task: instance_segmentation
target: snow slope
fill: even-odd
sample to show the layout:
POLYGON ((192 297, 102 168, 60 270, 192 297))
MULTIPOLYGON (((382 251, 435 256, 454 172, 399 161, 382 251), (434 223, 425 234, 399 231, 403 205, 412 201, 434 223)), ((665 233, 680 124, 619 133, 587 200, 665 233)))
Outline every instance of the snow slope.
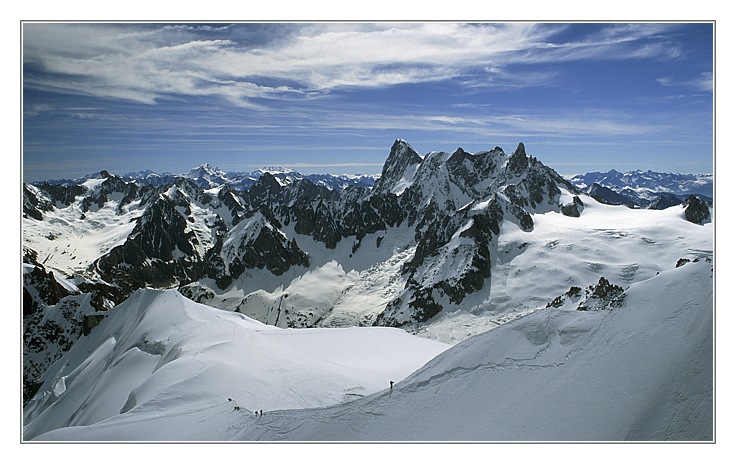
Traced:
MULTIPOLYGON (((123 244, 135 227, 135 219, 143 213, 143 209, 138 205, 125 205, 119 212, 120 194, 109 201, 101 208, 93 208, 85 212, 81 211, 79 202, 47 212, 43 221, 24 219, 22 223, 23 231, 23 245, 37 251, 40 263, 57 274, 69 277, 86 275, 90 264, 117 246, 123 244)), ((94 186, 98 179, 89 179, 85 185, 94 186)))
POLYGON ((541 310, 448 348, 429 341, 418 350, 417 339, 401 333, 404 348, 386 349, 386 337, 399 335, 393 330, 365 328, 288 331, 264 326, 236 314, 213 311, 191 303, 171 292, 139 291, 132 301, 115 309, 108 320, 51 369, 44 389, 50 391, 25 410, 25 438, 47 441, 193 440, 340 441, 585 441, 655 440, 706 441, 713 440, 713 268, 708 259, 669 269, 629 286, 622 307, 598 311, 576 311, 571 305, 541 310), (362 336, 375 341, 389 358, 376 364, 367 353, 359 356, 344 343, 362 336), (386 380, 407 371, 403 361, 417 348, 417 366, 434 353, 439 356, 388 390, 386 380), (342 404, 342 398, 356 385, 365 386, 366 397, 342 404), (247 410, 236 410, 226 397, 237 399, 247 410), (366 370, 359 373, 348 359, 357 360, 366 370), (257 417, 250 410, 262 407, 265 415, 257 417), (387 362, 399 362, 403 365, 389 368, 387 362))
POLYGON ((713 258, 714 224, 696 225, 685 220, 683 206, 676 206, 663 210, 633 210, 624 206, 610 206, 599 203, 587 195, 579 195, 585 205, 580 217, 569 217, 554 211, 533 214, 534 229, 527 233, 509 221, 504 222, 498 239, 496 252, 492 256, 492 267, 490 281, 479 291, 466 297, 460 310, 453 312, 444 311, 418 332, 422 336, 453 344, 546 306, 553 298, 564 293, 572 286, 586 287, 604 276, 612 283, 625 288, 637 282, 649 279, 661 271, 672 268, 680 258, 693 259, 713 258))
POLYGON ((202 438, 203 417, 227 417, 239 405, 239 413, 328 406, 371 394, 408 375, 450 346, 414 336, 393 328, 281 329, 263 324, 236 313, 218 310, 191 301, 174 291, 139 290, 125 302, 109 311, 109 316, 86 337, 82 337, 65 356, 53 365, 42 378, 44 384, 24 412, 24 438, 29 439, 52 429, 124 421, 126 431, 115 431, 115 439, 189 440, 202 438))
MULTIPOLYGON (((410 329, 416 334, 446 343, 454 344, 541 308, 573 286, 585 287, 598 281, 601 276, 622 287, 651 278, 658 272, 672 268, 679 259, 712 258, 714 222, 698 225, 685 221, 683 206, 676 206, 663 210, 641 210, 601 204, 586 195, 579 195, 585 205, 579 217, 570 217, 554 211, 533 213, 534 229, 526 232, 510 221, 505 221, 491 253, 491 275, 480 290, 466 296, 460 305, 445 304, 442 312, 417 329, 410 329)), ((310 238, 294 233, 292 225, 283 229, 310 257, 310 269, 296 268, 278 277, 258 270, 248 270, 225 291, 207 300, 207 304, 223 309, 236 310, 260 321, 285 327, 289 321, 321 326, 370 325, 391 300, 397 297, 405 287, 408 275, 400 271, 417 249, 413 231, 406 224, 364 237, 361 248, 353 250, 353 238, 343 239, 333 251, 310 238)), ((448 258, 436 274, 445 277, 461 266, 448 258)), ((447 248, 462 246, 461 232, 468 224, 460 224, 455 240, 447 248)), ((464 206, 480 209, 488 206, 488 201, 476 201, 464 206)), ((563 190, 562 203, 572 201, 572 194, 563 190)))

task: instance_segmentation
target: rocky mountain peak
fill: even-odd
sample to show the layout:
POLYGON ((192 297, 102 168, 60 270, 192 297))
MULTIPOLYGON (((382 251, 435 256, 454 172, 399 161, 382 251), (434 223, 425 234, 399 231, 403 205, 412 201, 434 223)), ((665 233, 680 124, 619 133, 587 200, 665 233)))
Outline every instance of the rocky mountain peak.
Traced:
POLYGON ((513 154, 513 156, 521 156, 525 157, 527 156, 523 142, 520 142, 515 150, 513 154))
POLYGON ((381 176, 375 185, 374 189, 379 192, 386 191, 393 191, 395 194, 398 187, 402 182, 407 183, 411 182, 414 172, 413 168, 423 163, 423 159, 405 140, 397 139, 392 146, 388 157, 384 165, 381 176))
POLYGON ((526 153, 524 144, 520 142, 515 150, 509 159, 508 166, 510 172, 514 175, 520 175, 528 168, 529 162, 526 153))

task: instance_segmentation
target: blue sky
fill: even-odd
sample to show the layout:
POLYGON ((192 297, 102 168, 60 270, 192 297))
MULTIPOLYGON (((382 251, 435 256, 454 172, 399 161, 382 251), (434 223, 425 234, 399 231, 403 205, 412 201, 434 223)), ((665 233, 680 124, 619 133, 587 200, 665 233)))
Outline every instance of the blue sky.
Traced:
POLYGON ((420 153, 464 149, 472 153, 500 146, 509 153, 522 141, 528 153, 564 174, 615 169, 694 173, 713 173, 713 25, 709 23, 534 23, 522 22, 467 24, 454 22, 308 23, 27 23, 22 23, 23 57, 23 180, 77 177, 104 169, 118 174, 146 169, 181 173, 206 162, 225 170, 250 171, 266 165, 286 166, 307 173, 379 173, 395 138, 405 139, 420 153))

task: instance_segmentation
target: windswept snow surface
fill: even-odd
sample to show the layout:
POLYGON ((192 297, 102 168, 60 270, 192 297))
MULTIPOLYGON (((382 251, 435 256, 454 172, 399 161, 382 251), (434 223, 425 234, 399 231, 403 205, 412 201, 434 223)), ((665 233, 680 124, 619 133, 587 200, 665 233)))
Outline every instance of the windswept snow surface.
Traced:
POLYGON ((409 375, 450 346, 415 336, 394 328, 350 328, 282 329, 266 325, 236 313, 219 310, 192 302, 177 292, 146 289, 137 291, 125 302, 110 310, 108 317, 86 337, 81 338, 70 351, 49 369, 42 379, 45 383, 24 411, 24 439, 31 439, 47 431, 68 428, 82 433, 75 440, 216 440, 232 438, 228 429, 233 420, 261 409, 268 415, 273 410, 324 407, 370 395, 409 375), (100 430, 105 437, 94 436, 100 430))
MULTIPOLYGON (((632 209, 625 206, 612 206, 599 203, 587 195, 579 195, 585 205, 580 217, 569 217, 555 211, 533 214, 534 229, 527 233, 508 220, 503 223, 495 252, 492 256, 492 267, 488 285, 476 293, 466 296, 460 310, 455 312, 442 312, 417 333, 422 336, 453 344, 546 306, 553 299, 575 286, 583 288, 596 282, 602 275, 611 282, 624 288, 655 276, 659 272, 671 269, 680 258, 693 259, 713 258, 713 223, 697 225, 684 220, 684 208, 678 205, 664 210, 632 209)), ((572 194, 563 190, 561 202, 571 202, 572 194)), ((483 208, 484 202, 480 201, 474 208, 483 208)))
POLYGON ((709 441, 713 439, 712 263, 702 260, 665 271, 629 287, 622 307, 598 311, 576 311, 572 305, 544 309, 450 347, 435 344, 415 345, 417 338, 383 329, 360 328, 287 331, 265 326, 236 314, 216 312, 188 302, 171 292, 140 291, 129 304, 115 309, 104 325, 54 366, 43 388, 49 391, 26 409, 26 437, 47 441, 191 440, 284 441, 651 441, 656 440, 709 441), (417 366, 434 353, 438 356, 388 390, 388 378, 396 380, 407 370, 406 359, 413 357, 417 366), (338 405, 361 385, 369 396, 338 405), (246 409, 235 410, 230 396, 246 409), (388 347, 389 337, 401 344, 388 347), (251 411, 264 408, 261 418, 251 411))

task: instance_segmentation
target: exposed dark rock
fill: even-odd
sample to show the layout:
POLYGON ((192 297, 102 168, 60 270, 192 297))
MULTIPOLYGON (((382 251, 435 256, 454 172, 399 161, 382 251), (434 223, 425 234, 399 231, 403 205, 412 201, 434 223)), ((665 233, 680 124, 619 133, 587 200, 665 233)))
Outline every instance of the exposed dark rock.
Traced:
POLYGON ((584 205, 582 201, 577 195, 573 197, 573 201, 569 203, 562 206, 561 209, 562 214, 572 217, 579 217, 584 207, 584 205))
POLYGON ((674 206, 681 204, 682 200, 680 196, 674 194, 668 193, 659 193, 654 200, 650 202, 647 206, 647 208, 651 209, 662 210, 674 206))
POLYGON ((516 149, 510 158, 508 164, 508 169, 511 174, 515 176, 519 176, 527 169, 529 165, 529 161, 525 151, 525 147, 523 143, 519 143, 516 149))
POLYGON ((700 225, 704 224, 710 221, 710 211, 707 203, 692 194, 684 201, 685 209, 685 219, 692 223, 700 225))
POLYGON ((569 297, 576 297, 580 296, 582 290, 581 288, 576 286, 572 286, 565 294, 569 297))
POLYGON ((624 205, 629 203, 629 200, 625 197, 607 187, 602 186, 594 182, 588 189, 588 194, 599 202, 604 204, 613 205, 624 205))
POLYGON ((132 290, 127 286, 123 287, 109 284, 99 281, 94 282, 84 282, 77 285, 82 293, 90 293, 90 305, 98 311, 105 311, 126 300, 132 290))
POLYGON ((29 271, 24 272, 23 276, 24 280, 24 306, 23 310, 24 314, 31 314, 38 308, 40 304, 53 305, 57 303, 63 298, 72 294, 67 288, 58 283, 52 271, 46 272, 45 268, 39 264, 35 264, 33 268, 29 271))
MULTIPOLYGON (((85 315, 91 312, 86 295, 71 295, 62 299, 54 305, 44 305, 44 310, 35 312, 24 319, 23 336, 23 398, 24 404, 29 401, 38 388, 41 377, 51 364, 63 356, 82 335, 85 315)), ((34 288, 29 288, 31 293, 35 292, 34 288)))
POLYGON ((610 309, 622 306, 625 295, 623 287, 612 284, 602 276, 596 285, 588 286, 585 294, 586 298, 585 301, 581 302, 577 308, 580 311, 610 309))
POLYGON ((572 286, 565 294, 555 297, 551 302, 546 305, 547 308, 551 307, 558 308, 564 305, 566 298, 576 299, 580 297, 582 289, 576 286, 572 286))
POLYGON ((137 221, 136 225, 125 243, 114 248, 95 262, 92 267, 100 272, 104 279, 110 281, 118 281, 130 291, 147 286, 166 287, 178 282, 188 282, 198 276, 196 264, 201 262, 202 258, 195 249, 196 239, 194 232, 189 228, 187 219, 177 210, 177 202, 160 194, 137 221))
POLYGON ((28 185, 24 184, 23 187, 23 217, 29 217, 40 221, 43 220, 43 211, 49 211, 53 209, 53 205, 46 199, 40 197, 28 185))
POLYGON ((204 264, 205 268, 204 275, 214 279, 219 289, 226 288, 247 269, 265 269, 276 275, 281 275, 287 271, 293 266, 309 267, 309 256, 299 248, 294 239, 289 240, 280 231, 280 224, 265 206, 242 221, 248 221, 249 229, 253 234, 243 233, 228 238, 227 250, 222 249, 225 245, 223 241, 218 241, 213 248, 208 251, 205 257, 204 264))
POLYGON ((432 294, 434 289, 430 288, 425 288, 415 292, 413 298, 408 305, 416 310, 413 314, 412 317, 415 321, 421 323, 427 321, 439 313, 442 309, 442 305, 436 303, 432 294))
MULTIPOLYGON (((232 217, 232 224, 235 226, 246 213, 245 209, 241 203, 237 198, 238 194, 227 185, 224 185, 219 191, 217 197, 228 209, 232 217)), ((210 203, 209 197, 205 196, 205 199, 202 203, 206 205, 210 203)))
POLYGON ((399 181, 405 173, 408 167, 422 164, 423 159, 409 144, 402 140, 397 139, 392 146, 388 157, 384 165, 381 176, 374 186, 374 191, 385 193, 399 181))

